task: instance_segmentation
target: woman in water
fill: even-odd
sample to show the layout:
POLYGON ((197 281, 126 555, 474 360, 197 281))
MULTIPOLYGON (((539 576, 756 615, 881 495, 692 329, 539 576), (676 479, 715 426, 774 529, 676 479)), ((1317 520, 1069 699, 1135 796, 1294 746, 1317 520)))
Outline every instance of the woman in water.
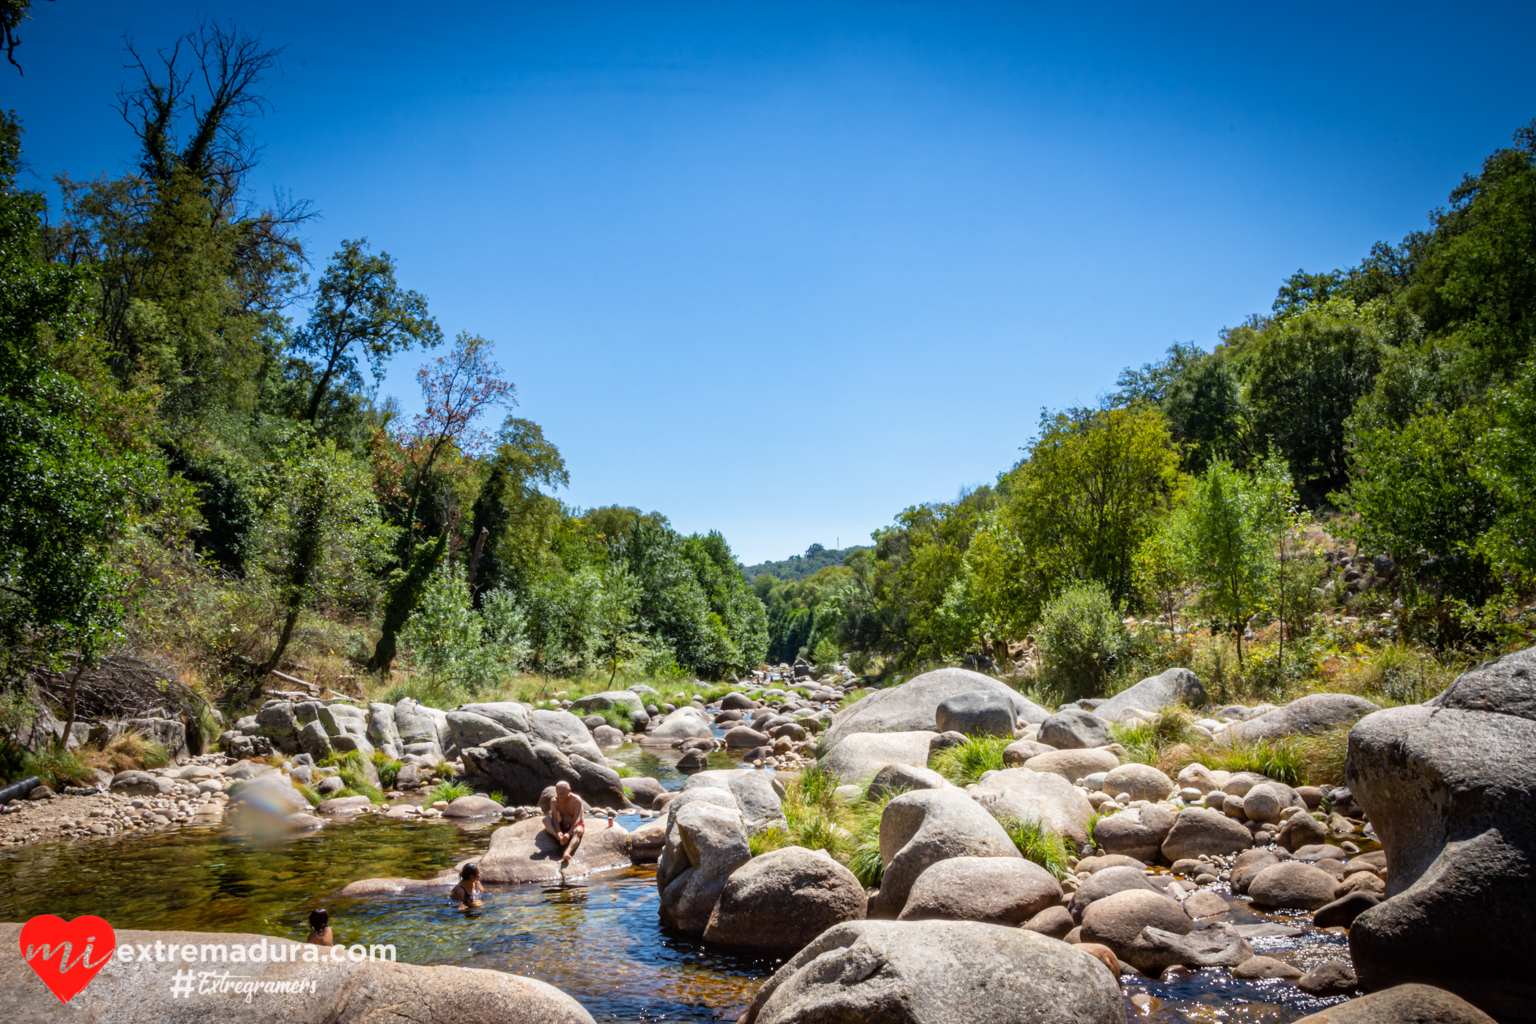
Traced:
POLYGON ((309 924, 312 931, 305 942, 321 946, 330 946, 334 944, 333 936, 329 923, 329 916, 327 911, 323 909, 318 909, 311 912, 309 916, 309 924))
POLYGON ((480 878, 480 871, 476 863, 468 863, 461 870, 460 880, 449 894, 449 899, 456 904, 458 909, 467 909, 482 906, 480 897, 484 891, 480 878))

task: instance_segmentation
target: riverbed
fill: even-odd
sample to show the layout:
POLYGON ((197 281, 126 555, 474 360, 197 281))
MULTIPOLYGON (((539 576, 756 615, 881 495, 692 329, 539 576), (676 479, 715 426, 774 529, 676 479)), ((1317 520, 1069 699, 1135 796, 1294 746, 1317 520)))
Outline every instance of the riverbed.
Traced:
MULTIPOLYGON (((483 909, 455 913, 440 894, 400 894, 341 899, 334 893, 352 880, 370 877, 428 877, 484 851, 499 821, 389 820, 366 814, 351 821, 338 819, 317 830, 277 839, 254 840, 223 824, 27 846, 0 853, 0 920, 22 921, 39 914, 102 916, 115 927, 261 933, 304 939, 310 910, 326 907, 338 943, 394 944, 400 962, 469 966, 513 972, 555 984, 581 1002, 599 1022, 735 1021, 779 961, 726 955, 661 929, 653 868, 636 868, 570 886, 490 886, 483 909)), ((1236 982, 1227 970, 1209 969, 1167 983, 1129 978, 1125 986, 1130 1019, 1193 1024, 1286 1024, 1336 1001, 1308 998, 1287 982, 1236 982), (1149 1013, 1128 1001, 1138 993, 1154 997, 1149 1013)), ((1307 967, 1326 959, 1349 959, 1343 933, 1312 928, 1309 915, 1260 915, 1241 908, 1233 914, 1237 925, 1277 924, 1303 928, 1302 935, 1249 939, 1256 951, 1307 967)), ((676 757, 627 745, 612 754, 672 790, 685 780, 671 765, 676 757)), ((630 830, 644 823, 637 814, 621 814, 616 821, 630 830)), ((710 767, 733 767, 727 754, 716 753, 710 767)))

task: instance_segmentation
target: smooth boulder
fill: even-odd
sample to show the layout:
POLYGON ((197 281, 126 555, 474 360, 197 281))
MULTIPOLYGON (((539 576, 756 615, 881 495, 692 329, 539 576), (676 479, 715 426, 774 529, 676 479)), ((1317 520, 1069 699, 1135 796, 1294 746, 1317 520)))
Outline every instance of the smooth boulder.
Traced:
POLYGON ((1162 846, 1162 854, 1170 863, 1180 859, 1227 855, 1250 849, 1253 844, 1253 835, 1240 824, 1213 809, 1189 807, 1180 811, 1162 846))
POLYGON ((1431 983, 1456 993, 1505 1022, 1536 1019, 1536 973, 1511 966, 1536 961, 1536 756, 1536 647, 1510 654, 1464 673, 1427 706, 1406 706, 1376 712, 1359 721, 1350 732, 1346 780, 1355 800, 1363 807, 1386 851, 1387 899, 1358 916, 1350 927, 1350 950, 1362 986, 1368 991, 1410 981, 1431 983))
POLYGON ((1056 905, 1062 896, 1061 886, 1051 874, 1038 864, 1020 858, 960 856, 937 862, 922 872, 910 891, 898 920, 966 920, 1012 927, 1020 925, 1048 907, 1056 905))
POLYGON ((1010 696, 991 690, 975 690, 956 694, 941 701, 935 709, 936 731, 941 733, 954 731, 970 736, 988 736, 1013 737, 1015 725, 1015 708, 1010 696))
POLYGON ((1184 668, 1171 668, 1160 674, 1144 679, 1097 705, 1093 712, 1099 717, 1113 722, 1136 717, 1132 711, 1160 712, 1163 708, 1181 703, 1197 706, 1209 703, 1208 697, 1194 672, 1184 668))
POLYGON ((1175 823, 1176 815, 1173 809, 1163 804, 1146 804, 1103 817, 1097 823, 1094 832, 1095 843, 1107 853, 1132 857, 1142 861, 1155 862, 1158 858, 1163 843, 1175 823))
POLYGON ((1233 724, 1219 734, 1223 742, 1250 742, 1294 736, 1315 735, 1339 726, 1351 725, 1363 717, 1380 709, 1369 700, 1350 694, 1310 694, 1257 717, 1233 724))
POLYGON ((997 679, 963 669, 947 668, 924 673, 902 684, 877 691, 838 712, 825 733, 823 750, 832 750, 847 737, 861 733, 942 732, 937 727, 937 707, 947 698, 963 693, 980 691, 994 694, 1011 704, 1016 720, 1039 724, 1049 713, 997 679))
MULTIPOLYGON (((544 829, 541 817, 532 817, 500 828, 492 832, 488 849, 480 858, 472 858, 480 867, 482 880, 489 884, 523 884, 559 882, 562 877, 560 844, 544 829)), ((564 877, 573 879, 626 869, 632 865, 629 833, 620 825, 600 825, 589 819, 583 841, 564 873, 564 877)))
POLYGON ((832 772, 844 784, 860 783, 873 778, 881 768, 893 764, 927 767, 930 741, 938 734, 928 731, 910 732, 868 732, 851 734, 833 746, 820 758, 819 765, 823 770, 832 772))
POLYGON ((1334 1005, 1299 1020, 1294 1024, 1495 1024, 1494 1020, 1475 1006, 1451 992, 1428 985, 1408 983, 1334 1005))
POLYGON ((890 916, 900 915, 911 888, 926 869, 940 861, 959 856, 1004 857, 1019 858, 1023 857, 999 823, 964 792, 954 788, 911 792, 892 798, 883 811, 878 832, 883 871, 879 893, 881 911, 890 916))
POLYGON ((1090 775, 1112 771, 1120 765, 1119 757, 1112 752, 1100 749, 1079 749, 1046 752, 1030 758, 1022 765, 1033 771, 1056 774, 1073 783, 1090 775))
POLYGON ((1025 929, 955 921, 892 922, 866 921, 842 924, 822 934, 762 984, 740 1024, 895 1022, 906 1024, 957 1024, 986 1021, 990 1024, 1125 1024, 1125 1010, 1117 978, 1100 962, 1066 944, 1025 929))
POLYGON ((729 876, 703 932, 704 942, 759 953, 786 955, 800 950, 824 931, 843 922, 862 919, 866 911, 866 894, 855 875, 824 852, 789 846, 750 859, 729 876))
POLYGON ((1079 708, 1066 708, 1048 717, 1041 723, 1037 738, 1038 742, 1063 750, 1089 749, 1108 745, 1111 740, 1105 720, 1086 710, 1079 708))
POLYGON ((1084 847, 1088 840, 1088 825, 1092 818, 1092 807, 1084 793, 1062 777, 1053 773, 1039 772, 1024 767, 1000 770, 989 775, 971 791, 974 799, 997 818, 1033 819, 1042 822, 1046 827, 1084 847))

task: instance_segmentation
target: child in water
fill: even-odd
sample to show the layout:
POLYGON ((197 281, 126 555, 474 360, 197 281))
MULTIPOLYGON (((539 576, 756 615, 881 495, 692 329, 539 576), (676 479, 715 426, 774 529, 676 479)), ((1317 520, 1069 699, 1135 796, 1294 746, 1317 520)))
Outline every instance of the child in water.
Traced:
POLYGON ((476 863, 468 863, 462 869, 459 883, 449 893, 449 899, 456 904, 458 909, 465 909, 483 906, 479 897, 484 891, 480 878, 480 871, 476 863))
POLYGON ((327 911, 323 909, 318 909, 311 912, 309 916, 309 924, 312 931, 305 942, 321 946, 334 946, 333 934, 329 925, 329 916, 327 911))

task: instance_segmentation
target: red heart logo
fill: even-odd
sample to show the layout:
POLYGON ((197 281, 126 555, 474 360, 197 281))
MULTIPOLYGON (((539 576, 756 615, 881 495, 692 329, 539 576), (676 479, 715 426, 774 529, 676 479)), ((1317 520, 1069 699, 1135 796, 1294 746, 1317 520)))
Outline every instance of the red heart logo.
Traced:
POLYGON ((25 923, 20 932, 20 948, 24 959, 58 998, 66 1003, 82 990, 111 958, 115 950, 115 935, 111 926, 103 919, 93 916, 81 916, 68 923, 54 915, 39 915, 25 923))

